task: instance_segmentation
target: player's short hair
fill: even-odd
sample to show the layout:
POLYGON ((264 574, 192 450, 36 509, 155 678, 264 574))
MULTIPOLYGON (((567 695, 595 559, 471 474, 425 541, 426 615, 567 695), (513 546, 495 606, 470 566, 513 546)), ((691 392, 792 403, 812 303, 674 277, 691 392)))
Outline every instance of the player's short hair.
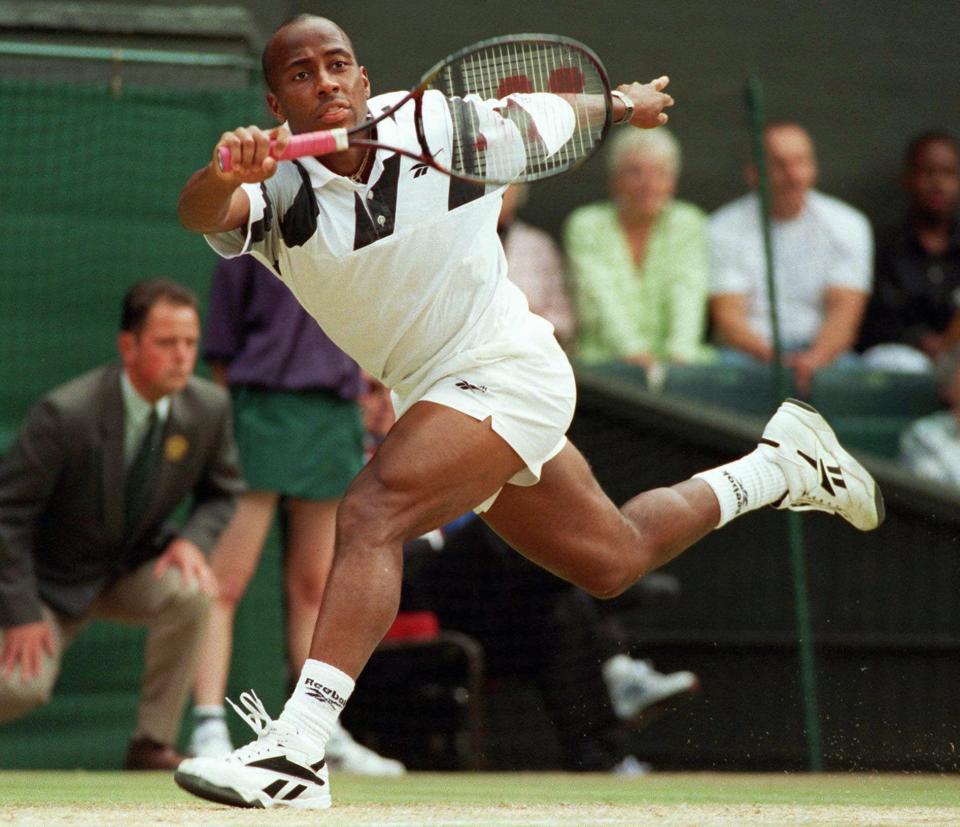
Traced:
POLYGON ((120 323, 120 331, 139 333, 145 324, 150 311, 156 304, 162 301, 175 305, 192 307, 199 314, 199 303, 196 295, 188 288, 172 280, 164 278, 152 278, 135 283, 127 292, 123 301, 120 323))
POLYGON ((286 28, 310 20, 325 20, 335 26, 343 36, 355 58, 355 51, 351 40, 344 30, 337 24, 330 20, 319 15, 308 13, 299 13, 288 18, 279 24, 273 32, 264 47, 261 54, 261 64, 262 74, 268 87, 272 92, 276 92, 272 74, 272 67, 273 56, 271 47, 277 35, 286 28))
POLYGON ((914 137, 909 143, 904 153, 903 160, 903 170, 909 170, 913 168, 920 153, 928 144, 940 142, 950 145, 959 158, 960 156, 960 141, 955 135, 943 130, 929 130, 914 137))
POLYGON ((624 127, 617 130, 611 141, 607 161, 607 169, 610 176, 615 176, 623 164, 627 156, 636 153, 665 160, 675 176, 680 174, 682 155, 679 143, 673 135, 664 126, 648 130, 629 127, 624 127))

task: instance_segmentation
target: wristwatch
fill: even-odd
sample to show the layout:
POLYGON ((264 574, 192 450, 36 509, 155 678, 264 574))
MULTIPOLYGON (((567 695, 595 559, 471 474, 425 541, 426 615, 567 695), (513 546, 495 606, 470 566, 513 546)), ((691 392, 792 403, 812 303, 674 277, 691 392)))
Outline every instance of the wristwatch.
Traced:
POLYGON ((618 125, 629 123, 634 113, 634 105, 632 100, 624 93, 618 90, 611 90, 610 94, 612 98, 619 99, 625 107, 625 111, 623 117, 619 120, 613 122, 618 125))

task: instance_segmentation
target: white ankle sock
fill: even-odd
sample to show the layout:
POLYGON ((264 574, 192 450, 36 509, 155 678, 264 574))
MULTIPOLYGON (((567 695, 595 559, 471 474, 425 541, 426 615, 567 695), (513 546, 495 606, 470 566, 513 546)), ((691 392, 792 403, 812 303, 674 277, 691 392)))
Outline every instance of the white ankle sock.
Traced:
POLYGON ((766 459, 758 448, 749 454, 733 462, 693 475, 697 479, 701 479, 711 487, 719 501, 721 514, 717 529, 739 515, 775 502, 780 499, 787 490, 787 484, 783 473, 776 464, 766 459))
POLYGON ((210 757, 219 757, 224 756, 232 750, 232 743, 226 720, 224 707, 216 705, 201 705, 194 708, 193 713, 194 723, 190 743, 190 750, 199 756, 210 757))
POLYGON ((305 663, 296 686, 280 716, 280 720, 291 724, 323 747, 327 742, 341 712, 354 687, 354 680, 334 666, 309 658, 305 663))

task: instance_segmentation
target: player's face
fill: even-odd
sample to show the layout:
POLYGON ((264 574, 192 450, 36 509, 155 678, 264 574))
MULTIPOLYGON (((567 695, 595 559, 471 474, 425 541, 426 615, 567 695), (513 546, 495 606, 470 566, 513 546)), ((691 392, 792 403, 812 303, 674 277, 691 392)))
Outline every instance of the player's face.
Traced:
POLYGON ((120 334, 118 344, 124 366, 131 382, 141 396, 151 402, 183 389, 192 373, 195 365, 200 331, 199 319, 195 310, 190 306, 174 304, 160 300, 150 310, 140 332, 125 331, 120 334))
POLYGON ((674 195, 676 186, 676 174, 666 159, 638 152, 633 152, 625 155, 611 181, 611 190, 618 207, 622 212, 646 219, 654 219, 674 195))
POLYGON ((282 29, 276 36, 271 47, 272 83, 274 90, 267 98, 277 120, 288 121, 293 133, 339 128, 350 128, 362 122, 366 116, 370 85, 365 68, 358 64, 349 41, 335 25, 325 19, 309 19, 282 29))
POLYGON ((916 209, 925 215, 950 217, 955 211, 960 197, 960 160, 955 149, 951 143, 940 140, 930 140, 920 147, 904 180, 905 187, 910 193, 916 209))
POLYGON ((807 194, 816 182, 817 168, 812 141, 806 131, 799 127, 788 125, 770 129, 765 138, 772 203, 771 208, 774 217, 782 220, 794 218, 799 215, 805 204, 807 194))

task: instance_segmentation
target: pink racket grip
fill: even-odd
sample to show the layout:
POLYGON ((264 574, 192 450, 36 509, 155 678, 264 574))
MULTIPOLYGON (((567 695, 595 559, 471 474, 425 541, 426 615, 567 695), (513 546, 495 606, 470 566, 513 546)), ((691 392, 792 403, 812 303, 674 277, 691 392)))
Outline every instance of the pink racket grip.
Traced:
MULTIPOLYGON (((346 128, 299 134, 292 136, 284 150, 276 159, 281 160, 290 160, 306 156, 313 156, 329 154, 345 150, 350 146, 346 128)), ((228 147, 222 146, 218 150, 218 164, 222 172, 230 172, 232 168, 232 157, 228 147)), ((275 143, 271 141, 271 153, 275 143)))

